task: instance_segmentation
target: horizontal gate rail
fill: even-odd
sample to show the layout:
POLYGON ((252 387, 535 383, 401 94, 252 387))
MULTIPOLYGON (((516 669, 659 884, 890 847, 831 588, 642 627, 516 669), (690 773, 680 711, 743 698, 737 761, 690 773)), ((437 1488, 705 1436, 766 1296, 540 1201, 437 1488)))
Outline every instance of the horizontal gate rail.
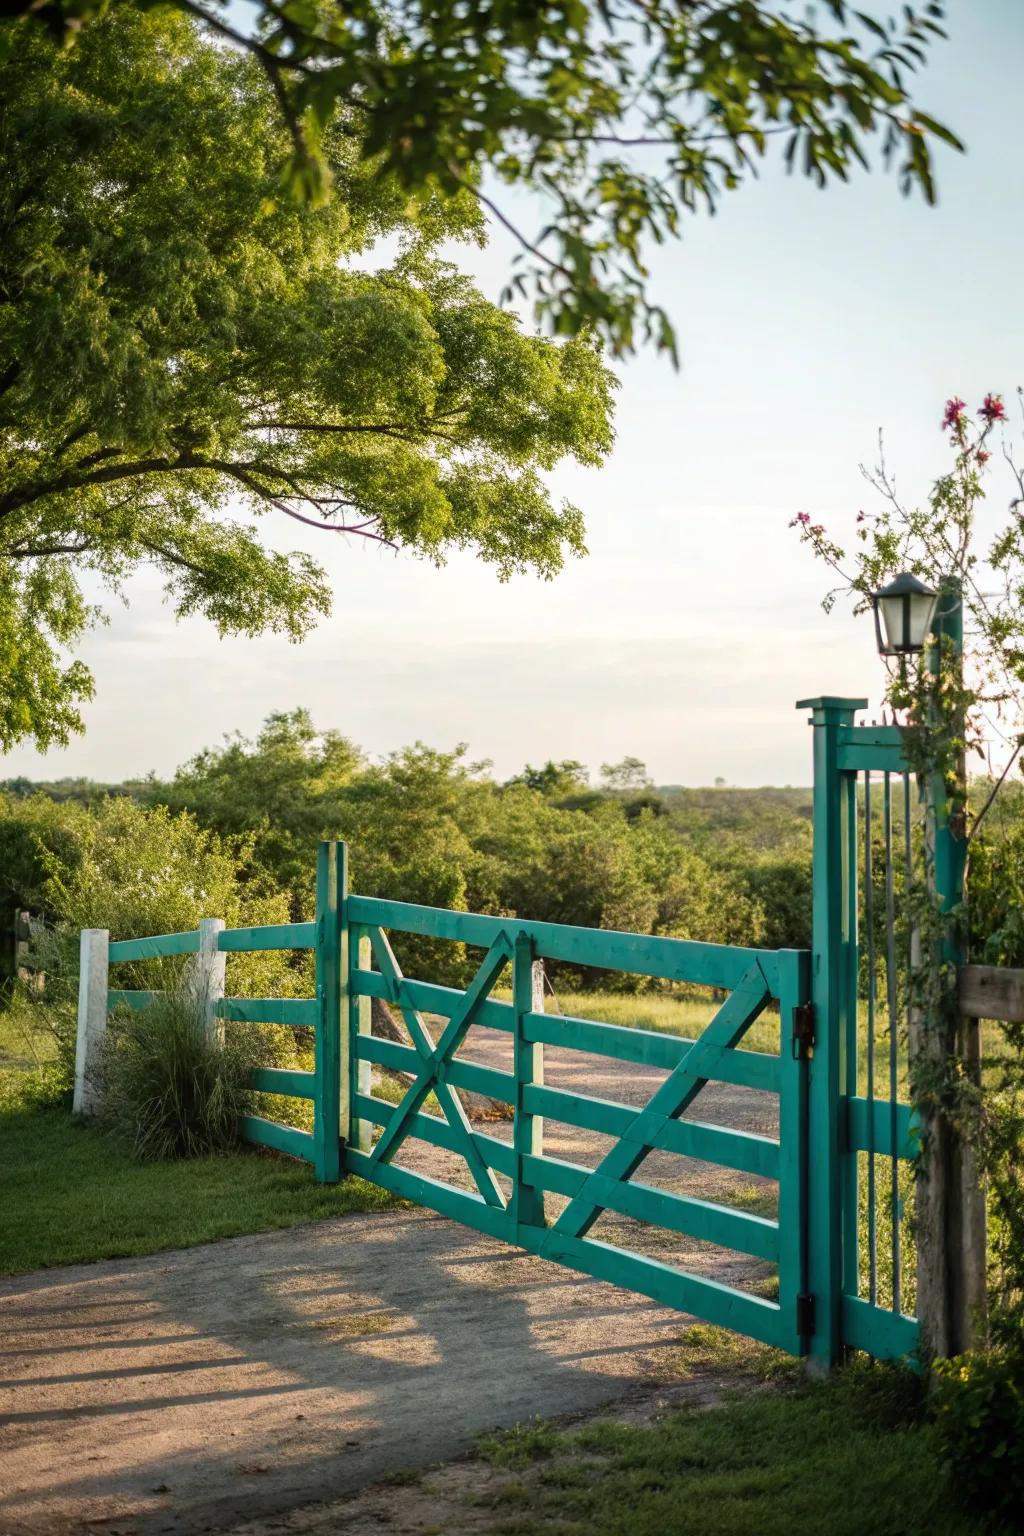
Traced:
POLYGON ((487 950, 502 934, 515 933, 531 939, 537 957, 571 964, 694 984, 732 991, 752 962, 759 963, 772 994, 777 997, 780 975, 790 951, 762 950, 598 929, 590 929, 475 914, 353 895, 348 902, 351 923, 453 941, 487 950))
POLYGON ((349 1150, 347 1158, 351 1171, 382 1185, 394 1193, 480 1231, 655 1300, 775 1346, 794 1352, 794 1332, 784 1321, 778 1304, 695 1275, 632 1251, 593 1239, 557 1238, 553 1249, 548 1246, 549 1233, 540 1228, 513 1224, 510 1213, 486 1204, 479 1196, 427 1176, 385 1163, 374 1164, 366 1153, 349 1150))
POLYGON ((299 923, 223 930, 219 937, 218 948, 221 952, 254 952, 287 949, 312 949, 316 947, 316 922, 299 923))
POLYGON ((294 1027, 316 1028, 319 1021, 319 1008, 316 998, 250 998, 224 997, 215 1004, 215 1016, 227 1021, 261 1023, 274 1023, 294 1027))
POLYGON ((199 931, 195 931, 158 935, 111 942, 109 946, 108 959, 111 964, 197 954, 199 949, 199 931))

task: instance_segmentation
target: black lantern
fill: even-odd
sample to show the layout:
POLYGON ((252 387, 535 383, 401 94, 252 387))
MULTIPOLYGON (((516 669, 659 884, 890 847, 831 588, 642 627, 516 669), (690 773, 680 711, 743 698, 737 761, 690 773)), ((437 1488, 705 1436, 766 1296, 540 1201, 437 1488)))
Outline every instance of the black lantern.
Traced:
POLYGON ((910 572, 903 572, 885 587, 871 595, 874 612, 878 650, 884 656, 917 654, 923 650, 932 625, 939 594, 910 572))

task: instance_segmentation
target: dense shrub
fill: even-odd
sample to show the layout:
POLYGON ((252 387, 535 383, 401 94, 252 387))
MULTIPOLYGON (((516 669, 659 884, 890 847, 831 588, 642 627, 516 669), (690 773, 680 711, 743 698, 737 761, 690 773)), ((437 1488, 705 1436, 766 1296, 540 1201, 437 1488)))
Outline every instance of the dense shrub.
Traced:
POLYGON ((156 995, 148 1007, 141 1010, 117 1010, 111 1018, 100 1059, 97 1078, 103 1101, 102 1115, 112 1134, 127 1144, 139 1159, 154 1160, 195 1156, 223 1150, 235 1142, 237 1117, 251 1106, 253 1096, 247 1086, 250 1070, 268 1060, 267 1038, 258 1031, 231 1026, 222 1044, 207 1034, 199 1000, 184 986, 156 995))
POLYGON ((935 1416, 941 1450, 962 1500, 973 1508, 992 1512, 1010 1522, 1019 1521, 1024 1513, 1024 1331, 1018 1329, 1016 1338, 1008 1337, 994 1350, 939 1362, 936 1367, 935 1416))

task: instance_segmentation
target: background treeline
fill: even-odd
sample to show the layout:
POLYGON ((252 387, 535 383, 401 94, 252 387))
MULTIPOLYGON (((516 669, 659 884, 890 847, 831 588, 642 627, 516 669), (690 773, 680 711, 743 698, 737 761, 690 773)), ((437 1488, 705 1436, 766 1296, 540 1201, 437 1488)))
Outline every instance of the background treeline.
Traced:
MULTIPOLYGON (((306 710, 272 714, 254 741, 238 736, 195 757, 170 778, 100 785, 84 779, 37 785, 20 778, 0 785, 0 928, 11 936, 18 909, 60 925, 108 927, 116 938, 193 927, 201 915, 221 915, 230 925, 307 919, 313 913, 315 846, 322 837, 343 837, 350 843, 353 886, 366 894, 549 921, 771 947, 807 945, 810 941, 811 793, 809 788, 654 787, 636 758, 603 767, 598 788, 577 761, 550 762, 503 783, 459 748, 445 753, 417 744, 374 763, 337 731, 318 731, 306 710)), ((1005 789, 971 848, 973 949, 977 957, 1011 965, 1024 960, 1024 803, 1019 785, 1005 789)), ((437 946, 429 958, 437 979, 459 982, 469 961, 455 946, 437 946)), ((13 967, 13 943, 7 941, 6 969, 13 967)))
MULTIPOLYGON (((105 926, 121 937, 193 926, 200 915, 221 915, 231 924, 305 919, 313 914, 315 846, 322 837, 343 837, 350 843, 353 885, 368 895, 558 922, 770 946, 807 944, 810 935, 810 790, 654 789, 636 759, 603 767, 600 788, 591 787, 583 765, 570 761, 529 768, 503 784, 458 748, 444 753, 418 744, 373 763, 337 731, 318 731, 305 710, 270 715, 255 741, 237 737, 192 759, 171 778, 101 785, 82 779, 39 785, 18 778, 0 786, 0 925, 9 935, 18 909, 60 924, 105 926)), ((434 958, 455 981, 466 959, 447 945, 434 958)))

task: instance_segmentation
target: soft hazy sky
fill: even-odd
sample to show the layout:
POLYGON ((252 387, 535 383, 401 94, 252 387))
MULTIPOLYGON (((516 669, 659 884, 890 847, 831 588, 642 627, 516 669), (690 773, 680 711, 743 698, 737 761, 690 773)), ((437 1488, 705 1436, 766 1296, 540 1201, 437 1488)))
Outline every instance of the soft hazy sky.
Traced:
MULTIPOLYGON (((85 736, 61 753, 17 749, 0 763, 0 776, 86 774, 105 779, 171 768, 227 731, 255 732, 267 711, 303 705, 377 755, 419 738, 442 748, 462 740, 504 774, 551 756, 578 758, 592 766, 634 753, 660 782, 800 783, 809 781, 809 732, 792 707, 796 698, 824 692, 878 696, 880 680, 869 621, 819 609, 823 577, 786 523, 802 507, 843 532, 870 495, 857 474, 884 426, 890 459, 907 497, 922 495, 946 456, 938 424, 945 398, 955 391, 974 405, 989 388, 1010 394, 1024 378, 1024 205, 1018 94, 1024 59, 1024 0, 952 0, 951 43, 939 46, 918 91, 920 103, 966 139, 967 157, 939 150, 940 207, 900 198, 894 177, 879 172, 822 192, 773 168, 725 202, 717 218, 691 221, 684 243, 655 258, 656 291, 676 319, 682 345, 681 372, 651 355, 621 367, 616 450, 599 472, 561 468, 551 482, 586 510, 591 554, 550 584, 524 577, 501 587, 488 568, 461 557, 439 571, 422 562, 288 526, 273 533, 280 547, 307 547, 328 565, 336 597, 334 614, 299 648, 277 639, 220 641, 206 621, 173 622, 156 581, 142 575, 82 650, 98 681, 85 736)), ((460 259, 495 299, 506 274, 510 247, 496 240, 486 254, 468 250, 460 259)))

